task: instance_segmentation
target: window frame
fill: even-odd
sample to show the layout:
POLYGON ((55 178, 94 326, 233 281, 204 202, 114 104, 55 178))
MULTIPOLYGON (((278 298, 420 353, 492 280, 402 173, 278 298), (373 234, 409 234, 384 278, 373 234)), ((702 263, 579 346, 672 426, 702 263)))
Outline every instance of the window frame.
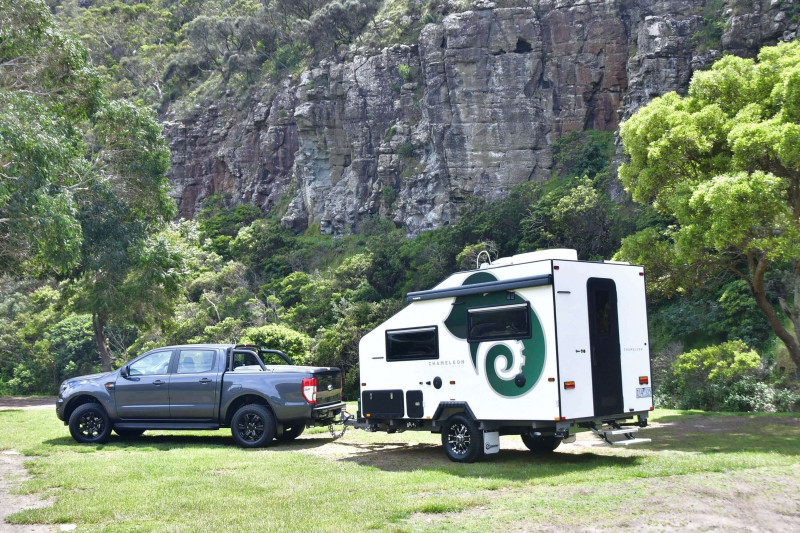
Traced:
POLYGON ((437 325, 419 326, 416 327, 385 330, 385 354, 387 362, 420 361, 423 360, 438 360, 440 356, 438 329, 437 325), (434 349, 432 355, 402 356, 391 355, 390 346, 390 335, 398 334, 418 332, 432 330, 433 336, 434 349))
POLYGON ((511 340, 528 339, 532 337, 532 330, 531 309, 530 302, 526 301, 521 303, 508 304, 504 305, 496 305, 481 307, 476 307, 467 309, 466 327, 467 329, 467 342, 481 342, 503 340, 511 340), (510 335, 498 335, 475 337, 472 336, 472 316, 479 314, 490 313, 497 311, 507 311, 511 309, 524 309, 525 315, 526 331, 522 333, 510 335))

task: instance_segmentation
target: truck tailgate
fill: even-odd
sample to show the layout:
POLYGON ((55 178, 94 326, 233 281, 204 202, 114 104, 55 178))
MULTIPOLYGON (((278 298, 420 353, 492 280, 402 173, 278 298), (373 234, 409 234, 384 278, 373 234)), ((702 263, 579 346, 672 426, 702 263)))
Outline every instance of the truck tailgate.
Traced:
POLYGON ((317 380, 317 405, 324 405, 326 404, 340 402, 342 397, 342 392, 341 373, 339 369, 331 368, 321 370, 314 371, 314 376, 317 380))

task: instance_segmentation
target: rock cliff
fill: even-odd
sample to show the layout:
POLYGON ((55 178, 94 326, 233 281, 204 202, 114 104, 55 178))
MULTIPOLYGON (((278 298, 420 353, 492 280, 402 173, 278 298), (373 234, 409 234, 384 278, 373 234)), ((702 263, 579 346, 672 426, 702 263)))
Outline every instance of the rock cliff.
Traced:
POLYGON ((364 50, 353 51, 341 62, 326 61, 279 87, 264 87, 247 102, 222 101, 179 118, 169 116, 164 129, 172 148, 171 184, 182 216, 193 217, 210 194, 226 193, 237 203, 252 202, 267 212, 280 208, 283 224, 299 232, 317 222, 324 233, 356 232, 364 217, 377 215, 392 220, 411 234, 448 224, 457 216, 459 205, 472 196, 492 199, 504 196, 517 183, 551 177, 551 143, 565 132, 585 129, 612 130, 651 98, 673 90, 684 91, 694 70, 706 68, 724 52, 753 57, 761 46, 795 38, 800 0, 730 1, 719 5, 720 32, 715 34, 704 2, 673 0, 536 0, 502 8, 481 0, 471 10, 444 15, 439 22, 425 25, 416 44, 393 46, 371 54, 364 50))

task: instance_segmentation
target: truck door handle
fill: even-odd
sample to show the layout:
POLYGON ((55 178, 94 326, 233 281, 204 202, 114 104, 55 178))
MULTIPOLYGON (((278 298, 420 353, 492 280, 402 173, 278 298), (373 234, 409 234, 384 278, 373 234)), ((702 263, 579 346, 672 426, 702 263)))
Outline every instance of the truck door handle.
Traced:
POLYGON ((205 378, 200 379, 199 382, 204 384, 209 383, 212 381, 211 379, 207 378, 203 377, 205 378))
POLYGON ((158 379, 159 380, 154 380, 153 383, 155 385, 162 385, 166 383, 162 380, 158 379))

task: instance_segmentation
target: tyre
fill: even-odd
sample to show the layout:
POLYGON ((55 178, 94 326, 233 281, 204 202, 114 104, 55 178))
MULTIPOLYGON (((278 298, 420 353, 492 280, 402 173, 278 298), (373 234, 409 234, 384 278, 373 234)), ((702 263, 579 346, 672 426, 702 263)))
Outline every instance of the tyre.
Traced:
POLYGON ((77 407, 70 416, 68 425, 72 436, 78 443, 95 444, 102 444, 107 442, 112 428, 109 418, 102 406, 96 403, 87 403, 77 407))
POLYGON ((445 423, 442 430, 442 444, 446 454, 450 460, 457 462, 471 463, 483 458, 483 433, 479 428, 477 423, 467 416, 461 414, 457 414, 448 419, 445 423))
POLYGON ((274 438, 276 433, 274 417, 266 407, 258 404, 248 404, 238 409, 233 416, 231 423, 231 430, 233 438, 238 445, 245 448, 251 448, 262 447, 270 444, 274 438))
POLYGON ((120 437, 124 439, 140 437, 144 433, 145 429, 136 429, 118 428, 114 427, 114 432, 120 437))
POLYGON ((277 437, 277 440, 281 442, 288 442, 293 440, 300 436, 304 431, 306 425, 302 422, 297 422, 292 425, 284 425, 283 434, 277 437))
POLYGON ((549 453, 554 451, 561 443, 561 439, 553 436, 534 436, 529 433, 523 433, 521 436, 523 442, 530 451, 536 453, 549 453))

